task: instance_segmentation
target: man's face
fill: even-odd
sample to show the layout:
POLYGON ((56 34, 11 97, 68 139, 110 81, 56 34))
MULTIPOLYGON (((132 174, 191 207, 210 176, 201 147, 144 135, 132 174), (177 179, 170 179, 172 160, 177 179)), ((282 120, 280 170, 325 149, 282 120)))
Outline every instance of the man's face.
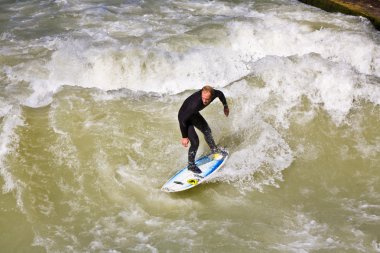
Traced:
POLYGON ((207 91, 202 91, 202 101, 204 105, 208 105, 211 101, 211 93, 207 91))

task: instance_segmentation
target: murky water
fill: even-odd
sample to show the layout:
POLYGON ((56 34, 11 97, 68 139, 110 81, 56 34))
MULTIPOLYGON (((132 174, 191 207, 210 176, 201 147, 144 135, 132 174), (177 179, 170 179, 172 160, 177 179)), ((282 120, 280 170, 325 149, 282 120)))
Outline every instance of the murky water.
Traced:
MULTIPOLYGON (((58 1, 2 1, 0 19, 0 236, 1 249, 5 252, 380 252, 380 35, 366 19, 325 12, 292 0, 254 1, 92 1, 62 0, 58 1), (230 107, 230 117, 224 117, 222 105, 217 100, 202 112, 212 128, 216 142, 229 149, 231 156, 221 171, 209 182, 186 192, 169 194, 160 191, 162 184, 187 161, 187 150, 181 146, 177 114, 184 99, 208 82, 225 93, 230 107)), ((207 146, 202 138, 199 153, 207 152, 207 146)))

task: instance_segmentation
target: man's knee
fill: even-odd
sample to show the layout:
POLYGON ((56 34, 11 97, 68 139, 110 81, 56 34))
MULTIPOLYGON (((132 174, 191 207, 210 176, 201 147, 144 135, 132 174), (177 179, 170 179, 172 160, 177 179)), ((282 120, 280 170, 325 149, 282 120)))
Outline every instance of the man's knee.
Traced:
POLYGON ((196 150, 198 149, 199 145, 199 139, 193 139, 195 140, 190 140, 191 145, 191 149, 196 150))
POLYGON ((194 132, 195 133, 190 133, 189 135, 190 145, 191 143, 191 148, 196 149, 198 148, 199 144, 199 139, 198 135, 194 132))

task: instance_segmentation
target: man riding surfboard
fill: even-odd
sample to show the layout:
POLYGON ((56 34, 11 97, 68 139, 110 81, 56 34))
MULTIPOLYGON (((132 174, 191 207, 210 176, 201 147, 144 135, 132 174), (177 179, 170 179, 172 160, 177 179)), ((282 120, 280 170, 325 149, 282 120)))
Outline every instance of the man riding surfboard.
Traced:
POLYGON ((189 96, 184 102, 179 110, 178 117, 182 138, 181 142, 184 147, 187 147, 189 142, 191 143, 188 153, 188 170, 189 170, 195 173, 201 173, 202 171, 195 165, 195 158, 199 145, 199 139, 194 127, 200 130, 204 135, 206 141, 213 153, 219 152, 220 151, 216 145, 214 139, 213 139, 211 130, 207 122, 199 112, 209 105, 217 96, 221 102, 223 103, 225 117, 228 117, 229 113, 229 108, 225 97, 222 91, 215 89, 207 85, 200 90, 189 96))

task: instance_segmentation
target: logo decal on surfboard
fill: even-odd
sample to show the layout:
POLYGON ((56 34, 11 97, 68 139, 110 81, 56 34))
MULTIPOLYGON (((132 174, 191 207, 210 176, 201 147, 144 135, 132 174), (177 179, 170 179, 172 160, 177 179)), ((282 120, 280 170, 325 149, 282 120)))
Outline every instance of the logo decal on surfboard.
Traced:
POLYGON ((191 179, 187 180, 188 183, 194 185, 198 184, 198 181, 200 180, 194 179, 191 179))

